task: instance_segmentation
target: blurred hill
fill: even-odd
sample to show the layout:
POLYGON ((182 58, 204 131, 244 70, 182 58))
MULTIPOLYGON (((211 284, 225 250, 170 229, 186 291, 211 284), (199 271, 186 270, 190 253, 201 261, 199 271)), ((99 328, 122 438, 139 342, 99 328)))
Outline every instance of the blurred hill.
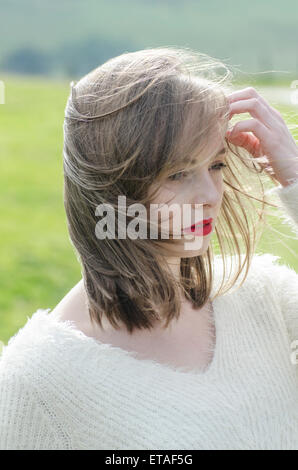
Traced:
MULTIPOLYGON (((298 12, 298 4, 296 0, 249 0, 224 0, 203 1, 192 0, 4 0, 0 0, 0 71, 57 76, 66 76, 79 77, 108 59, 122 53, 150 47, 165 46, 180 46, 189 47, 221 59, 245 72, 254 72, 280 70, 286 80, 298 73, 298 30, 297 26, 298 12)), ((272 80, 277 74, 268 73, 263 76, 272 80)))

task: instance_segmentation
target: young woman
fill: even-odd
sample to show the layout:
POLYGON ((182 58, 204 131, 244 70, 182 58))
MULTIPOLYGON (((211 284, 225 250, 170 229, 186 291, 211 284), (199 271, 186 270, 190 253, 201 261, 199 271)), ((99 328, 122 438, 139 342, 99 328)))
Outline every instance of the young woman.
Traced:
POLYGON ((295 346, 298 341, 298 275, 287 266, 276 264, 276 255, 255 253, 265 215, 265 205, 280 208, 294 229, 298 229, 298 148, 280 113, 272 107, 251 86, 231 93, 228 82, 232 74, 223 63, 191 50, 165 47, 128 53, 111 59, 71 85, 71 92, 66 105, 64 127, 64 200, 70 238, 82 267, 82 278, 54 309, 38 309, 4 349, 0 363, 0 449, 298 449, 298 378, 295 346), (228 131, 232 116, 248 112, 253 118, 238 122, 228 131), (274 185, 267 194, 275 195, 280 205, 268 201, 266 190, 271 179, 274 185), (226 69, 225 77, 215 71, 218 67, 226 69))

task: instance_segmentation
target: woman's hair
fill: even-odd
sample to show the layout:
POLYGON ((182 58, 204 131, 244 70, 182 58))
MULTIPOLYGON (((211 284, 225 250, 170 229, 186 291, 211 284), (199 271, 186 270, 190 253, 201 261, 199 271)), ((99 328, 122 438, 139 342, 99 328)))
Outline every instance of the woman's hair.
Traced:
MULTIPOLYGON (((162 246, 165 240, 146 238, 115 237, 98 239, 95 228, 98 221, 97 205, 114 208, 116 221, 119 216, 118 195, 126 196, 126 207, 139 202, 148 207, 153 195, 150 190, 155 187, 157 191, 169 175, 178 170, 188 170, 202 164, 202 159, 197 157, 219 131, 224 138, 229 122, 229 107, 227 96, 233 74, 223 62, 187 48, 160 47, 123 54, 109 60, 86 75, 78 83, 71 82, 71 92, 66 105, 64 125, 64 201, 70 238, 82 267, 82 274, 87 295, 90 320, 102 326, 101 319, 103 314, 116 329, 121 321, 130 333, 135 329, 151 329, 156 321, 165 320, 165 327, 180 314, 180 288, 196 309, 204 306, 209 299, 214 280, 213 271, 214 251, 218 249, 224 265, 236 255, 238 263, 235 275, 226 283, 221 283, 215 297, 231 289, 246 265, 245 279, 255 250, 260 222, 265 222, 264 204, 278 207, 265 200, 262 166, 244 148, 235 147, 225 139, 228 152, 223 175, 224 193, 215 229, 216 239, 202 255, 181 258, 179 283, 170 272, 162 246), (261 210, 255 206, 261 202, 261 210)), ((274 184, 279 184, 273 176, 269 176, 274 184)))

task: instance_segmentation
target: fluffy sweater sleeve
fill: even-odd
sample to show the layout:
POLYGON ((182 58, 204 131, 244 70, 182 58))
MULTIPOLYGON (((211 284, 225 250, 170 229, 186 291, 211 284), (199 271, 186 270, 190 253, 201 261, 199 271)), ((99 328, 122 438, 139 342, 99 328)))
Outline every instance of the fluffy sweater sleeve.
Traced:
MULTIPOLYGON (((267 274, 267 278, 272 290, 275 291, 275 298, 277 303, 281 305, 281 310, 288 332, 291 348, 293 351, 292 358, 294 363, 298 364, 298 353, 295 360, 295 350, 298 350, 298 275, 295 270, 285 264, 277 264, 278 256, 268 255, 267 262, 263 262, 263 269, 267 274)), ((282 219, 291 227, 293 232, 297 237, 297 246, 298 244, 298 179, 286 187, 279 186, 268 192, 277 197, 282 206, 285 210, 282 214, 282 219)), ((298 257, 298 248, 296 251, 298 257)))

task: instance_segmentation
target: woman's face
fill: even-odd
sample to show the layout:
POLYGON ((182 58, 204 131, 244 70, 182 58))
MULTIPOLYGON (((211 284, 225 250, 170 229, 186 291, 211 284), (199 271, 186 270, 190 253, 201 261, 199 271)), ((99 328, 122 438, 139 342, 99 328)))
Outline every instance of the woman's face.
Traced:
MULTIPOLYGON (((201 167, 188 173, 177 173, 169 178, 163 184, 156 196, 151 200, 151 204, 158 204, 168 208, 174 204, 179 205, 174 208, 173 213, 169 210, 164 212, 165 216, 161 216, 161 224, 169 234, 178 234, 180 239, 177 238, 174 245, 170 242, 170 249, 173 254, 169 255, 175 257, 188 257, 197 256, 206 251, 215 227, 217 217, 221 206, 223 194, 223 177, 221 164, 225 162, 226 144, 224 138, 219 134, 210 144, 202 156, 204 162, 201 167), (184 229, 196 223, 208 218, 212 218, 211 228, 209 225, 209 230, 198 229, 193 233, 194 228, 190 229, 191 235, 186 234, 184 229)), ((150 209, 153 214, 155 210, 151 205, 150 209)), ((162 247, 168 243, 162 242, 162 247)))

